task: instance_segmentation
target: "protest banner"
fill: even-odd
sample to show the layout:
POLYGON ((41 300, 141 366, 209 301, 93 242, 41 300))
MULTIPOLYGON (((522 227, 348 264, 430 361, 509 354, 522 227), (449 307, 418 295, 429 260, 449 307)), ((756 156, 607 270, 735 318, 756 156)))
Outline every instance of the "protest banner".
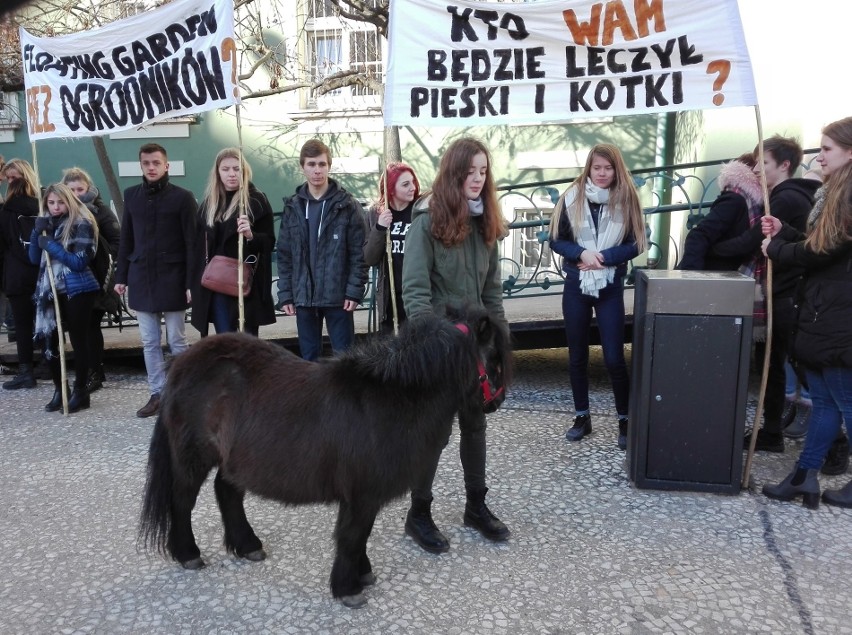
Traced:
POLYGON ((460 126, 557 122, 583 118, 757 104, 752 72, 736 0, 699 1, 649 0, 611 0, 603 3, 586 0, 538 0, 523 3, 470 1, 394 0, 390 4, 389 57, 384 104, 385 125, 460 126))
POLYGON ((136 128, 146 123, 225 107, 240 102, 236 81, 238 68, 234 35, 233 0, 179 0, 154 10, 108 24, 104 27, 56 38, 38 38, 20 30, 29 136, 32 141, 58 137, 81 137, 107 134, 136 128))

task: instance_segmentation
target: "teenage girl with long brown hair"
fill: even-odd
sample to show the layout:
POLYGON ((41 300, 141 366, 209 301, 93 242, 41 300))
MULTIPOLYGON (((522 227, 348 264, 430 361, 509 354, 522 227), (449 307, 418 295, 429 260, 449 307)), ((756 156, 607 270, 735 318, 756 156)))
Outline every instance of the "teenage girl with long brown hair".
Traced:
MULTIPOLYGON (((424 196, 423 204, 415 206, 411 226, 406 238, 406 253, 403 266, 403 299, 409 319, 426 311, 444 315, 448 306, 466 305, 485 308, 507 328, 503 306, 498 240, 508 234, 507 226, 498 204, 490 154, 482 142, 469 136, 452 141, 441 159, 432 191, 424 196)), ((463 523, 476 529, 487 539, 504 542, 510 535, 508 528, 486 507, 486 418, 481 409, 459 412, 460 454, 467 496, 463 523)), ((437 455, 432 471, 412 492, 412 503, 404 529, 424 550, 439 553, 449 550, 449 543, 431 519, 432 486, 438 462, 437 455)))
POLYGON ((634 184, 618 148, 609 144, 597 144, 590 152, 582 173, 560 198, 553 213, 550 229, 550 244, 552 251, 562 256, 565 275, 562 305, 569 351, 569 371, 575 410, 574 424, 566 433, 568 441, 578 441, 592 431, 589 403, 588 361, 589 357, 589 336, 593 309, 596 316, 606 365, 612 384, 618 421, 618 447, 625 449, 628 421, 629 380, 624 353, 625 312, 623 293, 623 284, 628 262, 645 249, 646 241, 643 213, 634 184))

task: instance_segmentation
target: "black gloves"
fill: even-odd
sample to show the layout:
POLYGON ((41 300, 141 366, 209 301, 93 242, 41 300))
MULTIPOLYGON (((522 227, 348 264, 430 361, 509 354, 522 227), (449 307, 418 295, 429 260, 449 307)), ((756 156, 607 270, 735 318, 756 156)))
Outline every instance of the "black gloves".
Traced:
POLYGON ((37 216, 35 219, 35 231, 40 234, 46 231, 51 235, 53 231, 53 219, 49 216, 37 216))
POLYGON ((39 247, 43 250, 47 250, 47 247, 52 238, 48 236, 44 235, 39 235, 38 239, 38 243, 39 247))

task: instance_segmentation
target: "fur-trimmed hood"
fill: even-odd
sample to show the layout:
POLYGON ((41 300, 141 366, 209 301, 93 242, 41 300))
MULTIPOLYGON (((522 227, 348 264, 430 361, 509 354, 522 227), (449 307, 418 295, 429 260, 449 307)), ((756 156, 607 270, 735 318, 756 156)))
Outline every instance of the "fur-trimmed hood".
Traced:
POLYGON ((735 190, 744 196, 748 200, 750 208, 755 204, 762 204, 763 198, 759 177, 755 174, 749 166, 739 161, 735 160, 723 165, 719 173, 718 182, 721 191, 731 190, 735 190))

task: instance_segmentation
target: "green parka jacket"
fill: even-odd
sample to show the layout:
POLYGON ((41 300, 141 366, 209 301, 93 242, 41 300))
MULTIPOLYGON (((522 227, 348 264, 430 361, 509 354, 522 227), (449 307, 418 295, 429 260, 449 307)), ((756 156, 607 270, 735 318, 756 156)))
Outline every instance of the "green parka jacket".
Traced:
POLYGON ((428 200, 416 207, 412 214, 412 223, 406 238, 405 258, 403 264, 403 299, 407 316, 411 318, 418 314, 431 311, 438 315, 444 315, 448 305, 484 307, 492 317, 498 317, 506 326, 506 321, 502 299, 502 288, 498 244, 487 247, 479 230, 480 219, 471 216, 472 230, 463 243, 448 248, 431 235, 431 218, 428 212, 428 200))

